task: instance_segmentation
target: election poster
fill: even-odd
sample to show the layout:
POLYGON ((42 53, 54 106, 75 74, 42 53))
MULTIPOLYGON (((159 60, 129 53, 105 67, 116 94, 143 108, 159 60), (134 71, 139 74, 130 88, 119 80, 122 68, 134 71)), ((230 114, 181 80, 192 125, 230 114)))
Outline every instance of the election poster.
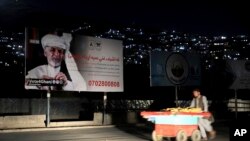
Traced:
POLYGON ((99 38, 60 31, 48 29, 26 28, 25 39, 25 89, 72 91, 84 91, 107 92, 121 92, 124 90, 123 81, 123 43, 119 40, 99 38))

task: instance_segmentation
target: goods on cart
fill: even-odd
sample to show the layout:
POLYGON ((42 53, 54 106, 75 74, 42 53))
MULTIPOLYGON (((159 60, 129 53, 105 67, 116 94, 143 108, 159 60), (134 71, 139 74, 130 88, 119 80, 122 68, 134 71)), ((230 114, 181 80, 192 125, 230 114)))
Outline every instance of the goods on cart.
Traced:
POLYGON ((169 108, 163 109, 163 111, 176 112, 188 112, 197 113, 201 113, 202 112, 201 108, 194 108, 190 107, 184 108, 177 107, 179 108, 169 108))

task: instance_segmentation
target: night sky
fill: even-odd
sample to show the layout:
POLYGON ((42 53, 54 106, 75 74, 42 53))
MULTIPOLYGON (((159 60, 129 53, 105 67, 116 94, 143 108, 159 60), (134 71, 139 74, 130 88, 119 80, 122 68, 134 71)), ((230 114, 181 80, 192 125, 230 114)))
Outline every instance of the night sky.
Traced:
POLYGON ((201 0, 203 1, 189 1, 189 2, 177 0, 172 1, 166 0, 147 0, 147 2, 144 0, 128 0, 124 1, 114 0, 113 1, 109 0, 0 0, 0 25, 5 26, 16 26, 25 24, 26 25, 34 22, 34 21, 47 24, 51 21, 56 20, 60 17, 60 23, 70 23, 70 17, 86 18, 98 22, 108 22, 116 24, 129 24, 134 23, 144 27, 159 28, 170 30, 174 29, 180 31, 193 33, 216 34, 224 35, 231 34, 248 34, 250 30, 250 24, 248 20, 250 19, 249 10, 247 2, 239 1, 234 2, 224 1, 221 2, 201 0))

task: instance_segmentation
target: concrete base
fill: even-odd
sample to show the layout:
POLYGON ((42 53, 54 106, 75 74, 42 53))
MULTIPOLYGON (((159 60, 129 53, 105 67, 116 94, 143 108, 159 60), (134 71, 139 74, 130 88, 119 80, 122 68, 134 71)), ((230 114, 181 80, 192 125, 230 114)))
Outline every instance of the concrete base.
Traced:
MULTIPOLYGON (((89 126, 102 125, 121 124, 136 124, 138 121, 138 112, 134 112, 132 111, 130 112, 117 112, 107 113, 103 116, 103 112, 98 112, 94 113, 94 119, 91 121, 69 121, 63 122, 65 121, 55 122, 50 122, 50 125, 47 127, 61 127, 80 126, 89 126)), ((0 129, 8 129, 27 128, 37 128, 46 127, 46 116, 44 115, 22 115, 18 116, 4 116, 0 117, 0 129)))
POLYGON ((50 127, 70 127, 85 126, 92 126, 99 125, 101 124, 97 124, 92 121, 68 121, 66 122, 50 122, 49 128, 50 127))
POLYGON ((104 117, 103 115, 104 114, 100 112, 94 113, 94 123, 97 124, 102 124, 106 125, 115 124, 134 124, 138 123, 138 112, 130 111, 126 112, 118 112, 106 113, 104 117))
POLYGON ((94 115, 94 123, 98 125, 108 125, 112 124, 112 116, 113 115, 109 114, 106 113, 104 117, 103 114, 104 113, 99 112, 95 112, 94 115))
POLYGON ((32 128, 45 127, 45 122, 46 116, 44 115, 22 115, 20 116, 6 116, 0 117, 0 129, 4 129, 17 128, 32 128))
POLYGON ((137 112, 129 111, 127 113, 127 123, 132 124, 134 124, 138 122, 138 113, 137 112))

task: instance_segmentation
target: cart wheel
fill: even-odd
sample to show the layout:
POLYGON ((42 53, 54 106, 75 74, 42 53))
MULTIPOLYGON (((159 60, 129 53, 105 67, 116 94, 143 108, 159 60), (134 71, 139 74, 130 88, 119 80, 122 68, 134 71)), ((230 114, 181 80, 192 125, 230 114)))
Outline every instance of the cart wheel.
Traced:
POLYGON ((184 130, 180 130, 180 132, 179 130, 176 137, 176 141, 186 141, 187 139, 187 135, 185 131, 184 130))
POLYGON ((171 137, 166 137, 167 141, 171 141, 171 137))
POLYGON ((193 131, 191 136, 191 140, 194 141, 200 141, 201 139, 201 135, 199 130, 197 129, 193 131))
POLYGON ((153 141, 163 141, 163 136, 159 135, 157 135, 155 129, 152 133, 152 137, 153 141))

